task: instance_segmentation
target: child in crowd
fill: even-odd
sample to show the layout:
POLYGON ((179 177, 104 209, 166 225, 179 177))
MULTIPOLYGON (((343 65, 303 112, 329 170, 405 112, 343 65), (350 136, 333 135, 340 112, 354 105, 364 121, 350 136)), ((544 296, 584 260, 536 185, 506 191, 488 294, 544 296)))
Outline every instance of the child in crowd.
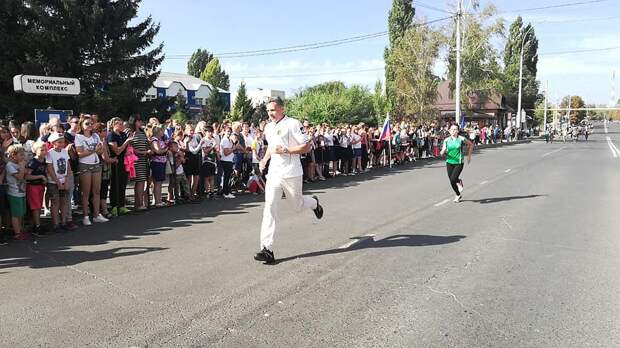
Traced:
POLYGON ((47 153, 46 157, 48 178, 47 193, 50 198, 51 204, 53 229, 57 231, 60 227, 66 230, 72 230, 67 224, 68 220, 68 215, 70 212, 67 208, 66 200, 71 198, 67 196, 67 179, 73 175, 69 164, 70 156, 65 146, 65 139, 63 135, 58 133, 52 133, 47 141, 53 145, 52 149, 47 153))
POLYGON ((263 193, 265 190, 265 183, 262 178, 257 174, 259 173, 254 173, 249 179, 247 184, 248 190, 249 192, 255 194, 253 195, 258 195, 259 193, 263 193))
POLYGON ((167 156, 168 152, 168 146, 163 138, 164 134, 163 129, 159 126, 153 126, 151 130, 151 136, 150 140, 151 146, 151 171, 154 189, 153 190, 153 194, 155 202, 155 207, 163 207, 167 205, 162 200, 162 188, 163 184, 166 179, 166 163, 168 160, 167 156))
POLYGON ((214 179, 216 173, 217 163, 217 141, 213 135, 213 129, 210 125, 205 128, 205 137, 202 139, 201 146, 203 153, 202 174, 204 178, 204 186, 209 198, 212 198, 216 192, 215 190, 214 179))
POLYGON ((40 217, 43 206, 45 192, 45 188, 47 181, 47 166, 46 162, 47 148, 44 142, 38 141, 33 144, 32 148, 34 156, 27 164, 26 173, 27 186, 26 187, 26 196, 28 208, 31 213, 33 224, 32 233, 36 236, 40 236, 44 235, 46 231, 41 226, 41 222, 40 217))
POLYGON ((175 203, 180 203, 192 201, 190 187, 188 179, 184 171, 184 167, 183 166, 186 162, 185 151, 181 151, 177 142, 174 141, 170 143, 170 152, 174 158, 174 164, 173 169, 175 177, 174 183, 175 183, 173 194, 175 203))
POLYGON ((28 233, 23 231, 23 218, 26 213, 26 154, 24 149, 21 145, 15 144, 9 147, 7 151, 8 162, 6 165, 6 179, 8 186, 7 194, 11 217, 11 222, 16 240, 31 240, 32 236, 28 233))

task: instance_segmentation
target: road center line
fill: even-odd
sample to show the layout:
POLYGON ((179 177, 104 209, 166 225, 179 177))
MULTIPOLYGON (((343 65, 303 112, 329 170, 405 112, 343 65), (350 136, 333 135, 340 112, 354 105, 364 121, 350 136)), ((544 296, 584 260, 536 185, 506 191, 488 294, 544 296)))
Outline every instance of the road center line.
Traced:
POLYGON ((512 169, 507 169, 506 168, 505 173, 509 173, 512 169))
POLYGON ((367 240, 375 237, 375 235, 369 234, 371 235, 367 235, 360 237, 355 237, 355 239, 339 247, 339 249, 347 249, 357 244, 367 240))
POLYGON ((488 180, 483 180, 485 181, 480 182, 480 185, 484 185, 488 183, 488 180))
POLYGON ((542 157, 545 157, 552 154, 560 151, 566 147, 562 147, 558 149, 544 154, 543 153, 542 157))
POLYGON ((438 207, 450 201, 449 199, 446 199, 440 202, 435 204, 435 205, 433 206, 438 207))

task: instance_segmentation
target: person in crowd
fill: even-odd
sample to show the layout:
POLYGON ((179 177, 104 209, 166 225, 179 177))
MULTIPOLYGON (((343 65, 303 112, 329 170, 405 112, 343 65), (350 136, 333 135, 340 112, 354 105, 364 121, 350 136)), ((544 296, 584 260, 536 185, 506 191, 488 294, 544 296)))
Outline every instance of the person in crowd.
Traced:
MULTIPOLYGON (((110 150, 108 144, 104 139, 107 139, 108 133, 107 127, 101 123, 95 123, 94 130, 102 141, 101 144, 102 151, 99 155, 99 159, 102 167, 101 181, 100 196, 100 209, 99 213, 107 219, 112 218, 112 214, 108 210, 108 206, 107 202, 109 195, 111 175, 111 165, 118 163, 118 158, 110 158, 110 150)), ((93 210, 93 215, 97 215, 97 212, 93 210)))
POLYGON ((153 194, 155 203, 155 207, 163 207, 167 205, 162 200, 162 186, 166 179, 166 164, 168 160, 167 156, 168 152, 168 147, 166 141, 164 141, 164 131, 162 127, 154 124, 151 129, 150 143, 151 161, 151 173, 153 180, 153 194))
POLYGON ((37 138, 35 132, 35 128, 34 123, 30 122, 26 122, 21 125, 19 141, 24 149, 26 156, 27 163, 34 156, 32 147, 35 142, 37 138))
POLYGON ((94 130, 94 123, 90 117, 83 117, 80 123, 80 132, 75 135, 75 143, 76 149, 79 159, 79 175, 82 200, 83 218, 83 225, 87 226, 91 226, 89 203, 92 199, 93 222, 102 223, 110 221, 101 214, 100 203, 101 177, 102 170, 100 157, 103 151, 103 141, 94 130))
POLYGON ((117 160, 111 164, 111 177, 110 181, 111 185, 110 196, 111 214, 114 216, 124 215, 130 212, 125 206, 126 189, 128 181, 128 174, 124 167, 124 158, 127 148, 133 141, 133 134, 128 135, 124 132, 125 128, 122 119, 115 117, 110 120, 110 131, 106 138, 110 151, 110 157, 117 160))
POLYGON ((203 158, 201 169, 204 180, 204 188, 209 198, 213 198, 216 192, 214 180, 216 172, 218 157, 217 141, 214 137, 214 130, 211 126, 207 126, 204 128, 205 136, 201 141, 202 155, 202 160, 203 158))
POLYGON ((46 164, 47 148, 44 142, 36 141, 32 147, 34 154, 33 158, 28 161, 26 169, 26 178, 27 182, 26 189, 26 195, 27 205, 32 217, 32 228, 31 233, 37 236, 41 236, 45 235, 47 231, 41 226, 41 215, 43 207, 47 177, 47 162, 46 164))
POLYGON ((136 176, 133 180, 134 184, 135 206, 138 211, 146 210, 149 199, 146 188, 149 175, 149 165, 150 143, 148 138, 144 130, 142 118, 138 115, 130 117, 128 121, 129 125, 134 136, 133 140, 131 144, 134 149, 134 153, 138 158, 134 165, 136 174, 136 176))
POLYGON ((71 197, 67 197, 67 179, 73 176, 69 162, 70 158, 68 151, 65 146, 65 136, 56 132, 50 134, 48 141, 52 145, 52 149, 46 154, 47 172, 47 194, 50 198, 51 204, 51 211, 53 231, 57 231, 60 228, 67 230, 74 230, 75 228, 68 224, 70 211, 67 207, 66 201, 71 197))
POLYGON ((315 164, 313 169, 318 177, 319 181, 325 181, 324 173, 326 153, 324 137, 319 130, 316 130, 312 136, 314 145, 314 156, 315 164))
POLYGON ((11 224, 15 235, 15 239, 20 241, 31 240, 32 236, 27 232, 23 230, 23 219, 26 213, 26 162, 26 157, 24 148, 19 144, 13 144, 7 150, 6 179, 8 187, 7 192, 7 196, 10 208, 11 224))
POLYGON ((190 203, 193 202, 197 202, 197 198, 192 195, 189 181, 184 171, 184 165, 187 160, 185 157, 186 152, 180 150, 178 144, 174 141, 170 143, 170 152, 174 158, 174 165, 173 170, 175 175, 173 196, 175 204, 181 204, 186 202, 190 203))
POLYGON ((236 197, 231 194, 230 180, 233 173, 234 167, 234 151, 235 147, 240 145, 234 145, 233 141, 231 141, 232 132, 230 128, 226 128, 220 144, 220 164, 222 168, 223 172, 222 193, 224 198, 231 199, 236 197))
POLYGON ((183 149, 185 153, 184 173, 187 177, 190 183, 191 191, 190 195, 193 197, 198 197, 198 191, 200 175, 201 159, 201 137, 199 133, 195 132, 195 125, 191 122, 186 124, 185 129, 183 149))
POLYGON ((248 190, 251 194, 257 195, 264 192, 265 190, 265 183, 261 176, 255 173, 253 173, 248 180, 247 184, 248 190))
POLYGON ((352 174, 360 174, 362 171, 362 163, 361 165, 362 157, 362 138, 359 134, 359 130, 358 127, 353 127, 351 134, 351 143, 353 154, 352 169, 353 167, 352 174))

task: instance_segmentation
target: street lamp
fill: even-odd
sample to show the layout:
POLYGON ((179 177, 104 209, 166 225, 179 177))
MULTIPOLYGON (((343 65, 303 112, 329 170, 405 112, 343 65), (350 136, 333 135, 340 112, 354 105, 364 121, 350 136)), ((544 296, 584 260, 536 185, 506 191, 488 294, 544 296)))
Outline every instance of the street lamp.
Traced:
POLYGON ((521 124, 525 121, 525 127, 527 127, 527 122, 526 115, 523 120, 521 120, 522 114, 521 115, 522 100, 522 93, 523 63, 524 43, 528 33, 535 27, 530 26, 528 30, 524 32, 522 40, 520 54, 519 77, 519 81, 518 104, 518 108, 517 112, 518 116, 517 121, 518 119, 518 127, 521 128, 521 124))

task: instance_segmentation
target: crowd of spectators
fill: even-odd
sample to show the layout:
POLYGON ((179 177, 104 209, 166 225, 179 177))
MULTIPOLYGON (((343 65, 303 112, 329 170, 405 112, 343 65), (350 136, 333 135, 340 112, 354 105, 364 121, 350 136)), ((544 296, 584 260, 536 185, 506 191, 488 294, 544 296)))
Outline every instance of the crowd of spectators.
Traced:
MULTIPOLYGON (((127 120, 115 117, 104 123, 95 115, 82 114, 68 119, 66 124, 56 117, 36 128, 32 121, 21 124, 0 124, 0 213, 2 217, 1 244, 11 240, 27 240, 62 231, 71 231, 79 228, 74 218, 86 228, 94 223, 104 223, 114 218, 131 212, 214 199, 234 199, 236 194, 250 193, 257 195, 263 193, 268 167, 262 173, 258 168, 268 146, 262 133, 267 121, 256 125, 242 122, 207 123, 203 121, 180 123, 173 119, 162 123, 155 117, 146 120, 134 115, 127 120), (42 217, 51 220, 48 227, 43 226, 42 217), (128 201, 128 193, 134 198, 128 201)), ((311 138, 311 151, 302 156, 305 182, 322 181, 335 177, 356 175, 378 167, 414 161, 438 156, 443 139, 448 136, 448 124, 428 123, 419 125, 402 121, 391 126, 391 136, 380 139, 381 129, 363 124, 334 126, 326 124, 315 125, 303 121, 304 132, 311 138)), ((468 124, 464 131, 477 144, 515 139, 514 129, 468 124)))

